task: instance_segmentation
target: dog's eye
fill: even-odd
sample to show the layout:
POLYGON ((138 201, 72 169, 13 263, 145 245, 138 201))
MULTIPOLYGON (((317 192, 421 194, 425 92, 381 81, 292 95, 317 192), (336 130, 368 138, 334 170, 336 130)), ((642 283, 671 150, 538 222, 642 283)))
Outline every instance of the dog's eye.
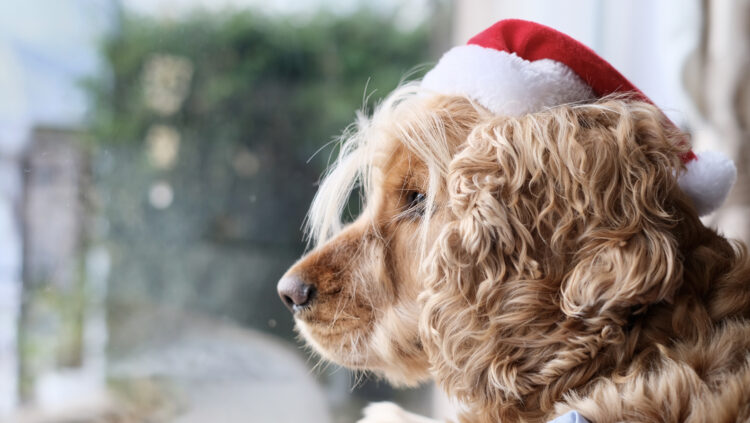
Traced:
POLYGON ((424 193, 417 191, 408 191, 406 197, 406 210, 412 213, 415 213, 419 215, 422 215, 424 211, 424 201, 426 197, 424 193))

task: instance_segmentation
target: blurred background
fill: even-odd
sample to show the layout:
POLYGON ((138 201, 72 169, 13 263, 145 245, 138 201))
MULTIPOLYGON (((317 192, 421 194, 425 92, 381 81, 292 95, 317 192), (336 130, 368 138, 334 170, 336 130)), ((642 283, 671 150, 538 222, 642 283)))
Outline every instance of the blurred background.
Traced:
POLYGON ((728 0, 568 0, 415 0, 411 1, 307 0, 31 0, 0 3, 0 334, 0 422, 298 422, 354 422, 369 401, 392 400, 413 411, 434 416, 451 414, 451 405, 432 387, 398 391, 379 381, 319 362, 294 337, 292 318, 275 295, 276 280, 305 249, 300 228, 319 177, 336 148, 331 142, 354 118, 357 108, 370 109, 406 76, 417 78, 447 50, 503 17, 529 18, 555 27, 590 45, 635 83, 692 136, 697 149, 720 149, 736 159, 741 178, 724 207, 705 220, 729 236, 750 240, 750 82, 750 1, 728 0))

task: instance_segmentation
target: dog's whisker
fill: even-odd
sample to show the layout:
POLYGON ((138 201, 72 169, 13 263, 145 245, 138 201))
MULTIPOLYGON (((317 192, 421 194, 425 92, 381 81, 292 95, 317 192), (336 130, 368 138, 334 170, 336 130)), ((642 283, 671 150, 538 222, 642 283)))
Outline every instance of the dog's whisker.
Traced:
POLYGON ((339 314, 342 310, 341 303, 342 305, 342 301, 345 301, 343 295, 339 295, 337 298, 337 304, 336 309, 329 325, 329 330, 333 330, 334 327, 339 318, 339 314))

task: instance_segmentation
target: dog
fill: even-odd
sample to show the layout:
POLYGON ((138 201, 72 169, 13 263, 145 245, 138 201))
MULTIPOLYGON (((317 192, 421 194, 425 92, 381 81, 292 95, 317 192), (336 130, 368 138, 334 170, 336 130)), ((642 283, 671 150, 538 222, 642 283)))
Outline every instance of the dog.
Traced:
MULTIPOLYGON (((591 422, 750 422, 750 257, 744 244, 726 239, 701 223, 695 202, 679 184, 690 149, 686 134, 679 131, 657 107, 638 97, 614 95, 548 107, 515 116, 497 114, 467 95, 426 93, 424 85, 413 83, 396 88, 343 142, 340 155, 323 180, 309 212, 307 226, 316 247, 294 264, 278 282, 279 296, 293 312, 299 335, 325 359, 353 369, 370 371, 401 387, 433 380, 459 404, 458 419, 462 423, 544 422, 574 410, 591 422), (353 192, 363 196, 363 210, 353 222, 343 225, 340 217, 353 192)), ((432 422, 386 403, 369 406, 362 422, 432 422)))

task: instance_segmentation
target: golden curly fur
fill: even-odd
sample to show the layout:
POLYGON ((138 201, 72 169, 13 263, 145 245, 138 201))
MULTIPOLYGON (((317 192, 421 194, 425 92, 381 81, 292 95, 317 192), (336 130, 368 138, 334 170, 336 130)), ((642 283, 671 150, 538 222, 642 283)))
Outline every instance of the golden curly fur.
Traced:
MULTIPOLYGON (((316 289, 312 303, 294 313, 299 332, 324 358, 353 368, 373 371, 396 384, 413 385, 431 378, 461 405, 460 422, 546 421, 569 410, 577 410, 591 422, 652 421, 736 422, 750 420, 750 259, 743 244, 731 243, 703 225, 675 179, 684 169, 679 157, 690 147, 656 107, 624 98, 608 98, 589 104, 565 105, 516 118, 495 116, 462 96, 425 95, 415 84, 397 89, 369 118, 361 117, 358 128, 346 137, 339 158, 325 178, 310 210, 308 227, 317 247, 287 271, 316 289), (352 190, 361 185, 364 211, 355 221, 343 227, 339 218, 352 190)), ((371 410, 365 421, 425 421, 387 405, 389 418, 371 410)))

